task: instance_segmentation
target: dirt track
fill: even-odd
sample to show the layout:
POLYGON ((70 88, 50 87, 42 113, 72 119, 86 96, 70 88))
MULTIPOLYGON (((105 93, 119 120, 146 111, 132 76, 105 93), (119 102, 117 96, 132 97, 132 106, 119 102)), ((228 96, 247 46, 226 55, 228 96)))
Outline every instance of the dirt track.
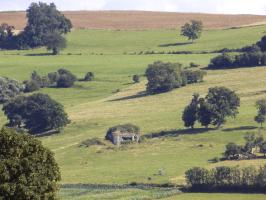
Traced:
MULTIPOLYGON (((266 16, 246 15, 228 15, 206 14, 177 13, 155 12, 129 11, 76 11, 74 12, 64 12, 67 17, 70 18, 73 23, 75 28, 103 29, 118 29, 129 30, 152 29, 168 29, 180 27, 182 25, 186 22, 192 19, 202 20, 206 28, 225 28, 236 27, 253 24, 257 24, 266 23, 266 16)), ((25 12, 0 12, 0 23, 6 23, 14 25, 18 29, 22 30, 26 23, 25 12)))

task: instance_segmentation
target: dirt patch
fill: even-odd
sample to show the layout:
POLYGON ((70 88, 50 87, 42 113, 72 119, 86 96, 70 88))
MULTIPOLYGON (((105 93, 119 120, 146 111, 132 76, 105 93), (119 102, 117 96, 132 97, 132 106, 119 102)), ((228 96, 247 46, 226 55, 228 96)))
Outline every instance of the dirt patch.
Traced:
MULTIPOLYGON (((260 24, 266 21, 266 16, 248 15, 232 15, 210 14, 188 13, 155 12, 133 11, 69 11, 63 13, 69 18, 70 18, 74 25, 74 28, 80 29, 84 28, 89 29, 93 29, 132 30, 155 29, 167 29, 178 28, 186 22, 192 19, 202 20, 206 28, 211 29, 238 27, 255 24, 255 25, 260 24)), ((25 12, 0 12, 0 23, 7 23, 15 26, 19 30, 23 29, 26 24, 26 19, 25 12)))

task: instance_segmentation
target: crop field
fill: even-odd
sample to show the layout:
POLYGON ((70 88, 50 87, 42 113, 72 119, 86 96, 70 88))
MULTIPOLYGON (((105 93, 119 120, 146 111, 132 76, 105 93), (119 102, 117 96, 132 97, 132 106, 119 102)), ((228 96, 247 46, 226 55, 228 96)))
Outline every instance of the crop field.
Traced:
MULTIPOLYGON (((140 200, 149 199, 178 200, 205 200, 209 199, 222 200, 226 199, 235 200, 264 200, 266 195, 254 194, 204 194, 200 193, 182 194, 172 189, 143 189, 137 188, 115 189, 95 189, 79 188, 78 184, 128 184, 132 183, 157 184, 171 183, 176 184, 184 184, 184 172, 189 168, 197 166, 210 168, 221 165, 245 166, 266 164, 266 160, 235 161, 211 163, 211 159, 222 156, 225 146, 229 142, 244 143, 243 136, 248 132, 258 133, 258 125, 253 121, 256 113, 255 101, 266 96, 266 68, 259 67, 225 70, 208 70, 204 82, 157 95, 147 96, 143 95, 147 82, 144 75, 147 65, 159 60, 173 62, 181 62, 185 68, 191 62, 200 64, 202 68, 206 67, 212 57, 218 54, 210 53, 200 54, 203 50, 209 52, 226 48, 238 48, 254 43, 266 33, 266 25, 224 30, 204 30, 201 40, 189 45, 185 39, 179 36, 179 31, 175 30, 119 31, 103 30, 76 30, 68 35, 69 45, 59 56, 49 56, 44 48, 25 51, 0 51, 0 75, 9 77, 21 81, 28 80, 33 70, 43 75, 61 68, 68 69, 80 78, 84 77, 85 73, 91 71, 95 73, 96 79, 92 82, 77 82, 73 88, 63 89, 48 88, 40 90, 63 104, 71 120, 71 124, 66 127, 61 134, 39 138, 43 144, 54 152, 62 174, 61 185, 72 184, 78 187, 62 187, 60 194, 61 199, 94 200, 107 199, 140 200), (194 131, 184 129, 181 117, 184 108, 190 101, 193 93, 200 93, 203 97, 211 86, 225 86, 234 90, 241 98, 240 112, 236 119, 230 119, 220 130, 214 129, 206 130, 197 125, 194 131), (102 146, 80 147, 81 142, 95 137, 103 139, 108 128, 112 126, 125 123, 133 123, 140 127, 142 136, 165 131, 152 139, 147 139, 138 144, 131 144, 118 148, 108 143, 102 146), (132 78, 135 73, 141 75, 141 83, 133 84, 132 78), (191 51, 192 54, 166 54, 170 51, 191 51), (145 54, 146 51, 162 52, 159 54, 145 54), (166 173, 162 175, 158 172, 162 169, 166 173)), ((2 125, 7 121, 1 111, 0 118, 0 124, 2 125)))
MULTIPOLYGON (((248 25, 265 24, 266 22, 266 17, 259 15, 233 15, 213 14, 191 13, 157 12, 131 11, 66 11, 64 13, 66 17, 70 19, 73 23, 75 29, 105 29, 116 30, 139 30, 162 29, 175 29, 181 26, 188 21, 194 19, 202 20, 206 28, 211 29, 218 29, 235 27, 239 27, 248 25)), ((6 23, 14 25, 17 29, 22 30, 26 24, 26 16, 25 12, 0 12, 0 23, 6 22, 6 23)))

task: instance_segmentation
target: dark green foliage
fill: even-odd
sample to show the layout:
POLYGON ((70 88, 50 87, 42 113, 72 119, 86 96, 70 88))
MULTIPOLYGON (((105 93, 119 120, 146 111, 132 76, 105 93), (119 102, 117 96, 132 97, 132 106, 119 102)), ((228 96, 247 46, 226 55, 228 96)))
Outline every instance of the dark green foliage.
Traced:
POLYGON ((228 143, 226 146, 226 151, 225 149, 224 155, 226 159, 231 160, 238 159, 238 156, 243 153, 242 152, 243 147, 235 144, 236 143, 228 143))
POLYGON ((236 57, 229 55, 231 54, 224 53, 223 54, 213 58, 210 63, 208 67, 208 68, 213 69, 218 69, 229 68, 234 66, 235 58, 236 57))
POLYGON ((240 99, 235 92, 225 87, 213 87, 215 88, 210 88, 208 93, 205 99, 207 103, 211 105, 212 111, 212 123, 213 125, 217 125, 218 127, 226 122, 226 117, 235 117, 238 113, 238 108, 240 105, 240 99))
POLYGON ((71 31, 72 26, 71 21, 65 17, 62 13, 58 11, 54 3, 48 4, 40 2, 38 3, 32 3, 27 10, 27 16, 28 20, 25 29, 21 33, 17 35, 13 35, 12 31, 15 27, 4 24, 0 27, 0 33, 3 37, 0 37, 0 47, 4 49, 24 49, 33 48, 41 46, 47 46, 49 50, 52 49, 54 54, 58 54, 59 50, 66 46, 66 42, 62 35, 67 33, 71 31), (2 35, 1 31, 6 33, 2 35))
POLYGON ((147 70, 146 71, 146 76, 148 80, 147 88, 147 92, 150 94, 154 94, 158 93, 167 92, 172 90, 175 88, 181 87, 182 83, 182 79, 180 74, 181 72, 181 64, 177 63, 164 63, 160 61, 158 61, 148 66, 147 70))
POLYGON ((194 93, 193 98, 191 102, 184 110, 182 117, 182 119, 184 122, 185 127, 189 127, 194 128, 195 123, 197 120, 198 107, 199 95, 194 93))
POLYGON ((5 114, 9 120, 9 126, 13 127, 24 128, 28 130, 32 134, 36 134, 41 133, 52 130, 59 130, 68 124, 69 122, 67 114, 65 113, 62 105, 52 99, 48 95, 40 94, 34 94, 27 97, 22 96, 18 96, 18 97, 10 101, 4 105, 3 110, 5 114))
POLYGON ((93 81, 94 79, 94 73, 93 72, 89 72, 85 75, 84 80, 85 81, 93 81))
POLYGON ((202 98, 199 101, 199 105, 198 112, 197 117, 198 115, 198 120, 202 126, 206 127, 206 128, 211 124, 212 120, 212 105, 211 105, 202 98))
POLYGON ((265 52, 266 50, 266 35, 264 36, 263 36, 259 42, 257 44, 260 48, 262 52, 265 52))
POLYGON ((76 81, 76 76, 71 73, 70 71, 63 69, 59 69, 58 71, 59 77, 57 81, 57 87, 60 88, 68 88, 73 86, 75 81, 76 81))
POLYGON ((56 200, 56 194, 59 188, 57 182, 61 180, 60 171, 53 154, 50 150, 43 147, 40 141, 37 140, 30 136, 23 134, 18 134, 11 129, 3 128, 0 132, 0 142, 1 146, 0 151, 0 198, 8 200, 38 200, 36 199, 45 200, 56 200))
POLYGON ((65 69, 60 69, 56 72, 47 73, 49 74, 47 75, 42 77, 38 75, 38 74, 35 70, 32 74, 31 79, 30 81, 26 81, 26 85, 28 83, 34 82, 35 85, 35 82, 38 86, 42 88, 49 87, 68 88, 73 86, 75 81, 77 80, 75 75, 74 75, 69 71, 65 69))
POLYGON ((190 69, 191 68, 196 68, 200 67, 200 65, 192 62, 189 64, 190 69))
MULTIPOLYGON (((230 89, 223 87, 213 87, 215 88, 210 88, 208 93, 205 99, 197 97, 197 101, 192 100, 194 109, 192 111, 192 109, 191 105, 185 108, 185 111, 182 118, 185 123, 185 118, 183 117, 187 116, 187 122, 190 121, 189 119, 189 115, 191 115, 191 121, 196 117, 196 119, 200 122, 202 126, 208 127, 210 124, 214 125, 218 127, 226 122, 226 118, 229 117, 235 117, 238 113, 238 108, 240 105, 240 101, 239 97, 235 94, 235 92, 230 90, 230 89), (191 114, 194 113, 193 115, 191 114)), ((191 122, 190 123, 187 124, 191 124, 191 122)))
POLYGON ((11 43, 13 38, 14 37, 13 32, 15 28, 14 26, 11 26, 5 23, 4 23, 0 25, 0 48, 5 49, 11 49, 12 47, 11 43))
POLYGON ((185 176, 186 174, 186 179, 188 184, 195 188, 202 189, 208 189, 206 188, 210 185, 211 181, 209 177, 210 177, 210 173, 207 169, 196 167, 186 171, 185 176))
POLYGON ((264 154, 264 157, 266 157, 266 141, 264 141, 260 146, 260 152, 264 154))
POLYGON ((47 44, 47 35, 52 34, 57 34, 61 35, 70 32, 72 25, 69 19, 66 18, 63 14, 58 11, 54 3, 48 4, 40 2, 38 3, 32 3, 28 9, 27 10, 27 15, 28 21, 27 25, 24 30, 23 34, 24 34, 26 39, 27 39, 26 43, 31 47, 44 46, 47 44))
POLYGON ((62 49, 66 48, 67 42, 65 38, 58 33, 50 33, 46 35, 45 41, 45 45, 47 48, 47 50, 52 50, 52 54, 54 55, 58 55, 62 49))
POLYGON ((188 84, 199 83, 197 82, 202 82, 204 77, 206 74, 206 72, 202 70, 182 70, 181 75, 183 77, 186 79, 186 83, 188 84))
POLYGON ((149 65, 146 71, 146 76, 148 80, 148 82, 146 90, 148 94, 154 94, 171 91, 171 90, 187 85, 185 84, 190 84, 200 82, 203 80, 203 77, 206 73, 202 71, 198 70, 197 71, 187 70, 181 70, 181 66, 183 66, 179 63, 166 63, 159 61, 158 61, 154 63, 150 65, 149 65))
POLYGON ((256 107, 258 111, 257 117, 256 115, 255 117, 255 121, 261 125, 262 128, 263 124, 264 122, 265 124, 266 116, 266 100, 264 99, 260 99, 262 100, 258 100, 256 103, 256 107))
POLYGON ((105 137, 108 141, 111 137, 112 139, 112 133, 117 132, 127 133, 131 133, 140 134, 140 128, 138 126, 131 124, 122 124, 124 125, 119 125, 109 128, 106 134, 106 137, 105 137))
POLYGON ((244 138, 246 142, 244 146, 237 145, 234 143, 230 143, 226 145, 226 149, 224 153, 225 159, 230 160, 238 160, 253 159, 257 157, 256 153, 260 150, 262 154, 263 152, 265 142, 263 136, 259 135, 260 136, 257 136, 254 134, 247 133, 244 138))
POLYGON ((240 51, 245 53, 243 53, 238 55, 232 55, 225 53, 214 58, 213 58, 208 66, 209 69, 223 69, 230 68, 245 67, 262 66, 266 65, 266 36, 263 36, 261 40, 255 44, 254 44, 250 46, 243 47, 240 51))
POLYGON ((202 168, 195 167, 191 169, 186 172, 186 179, 189 186, 192 191, 203 192, 211 191, 234 192, 265 192, 266 186, 266 165, 257 170, 253 167, 248 167, 241 169, 237 167, 227 167, 221 166, 214 169, 209 170, 202 168))
POLYGON ((9 79, 9 78, 4 77, 0 77, 0 103, 4 103, 8 101, 18 95, 23 91, 23 89, 22 85, 17 82, 17 81, 9 79))
POLYGON ((186 37, 193 42, 200 37, 202 32, 203 26, 202 22, 200 21, 195 20, 191 20, 191 23, 187 23, 183 26, 181 28, 181 35, 186 37))
POLYGON ((256 52, 261 51, 261 48, 256 44, 252 44, 254 45, 243 47, 241 50, 241 51, 246 52, 256 52))
POLYGON ((36 91, 38 91, 40 89, 40 85, 35 81, 33 80, 29 80, 31 81, 26 81, 24 85, 25 86, 24 91, 26 93, 30 93, 36 91))
POLYGON ((134 83, 139 83, 140 81, 140 79, 139 75, 133 75, 132 79, 134 83))
POLYGON ((58 72, 50 72, 50 74, 49 72, 47 76, 50 84, 50 86, 54 86, 55 82, 56 84, 58 80, 60 76, 59 76, 58 72))

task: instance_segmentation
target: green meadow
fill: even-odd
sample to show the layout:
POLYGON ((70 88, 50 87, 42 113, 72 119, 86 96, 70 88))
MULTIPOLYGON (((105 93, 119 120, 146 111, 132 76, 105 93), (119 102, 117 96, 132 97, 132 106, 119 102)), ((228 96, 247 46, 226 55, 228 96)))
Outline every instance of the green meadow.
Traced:
MULTIPOLYGON (((255 101, 261 98, 266 98, 266 68, 260 67, 225 70, 207 71, 207 75, 202 83, 187 86, 168 93, 150 96, 139 95, 145 91, 146 83, 145 77, 141 76, 141 82, 137 84, 132 84, 132 75, 136 74, 143 75, 148 64, 158 60, 170 62, 181 62, 185 68, 191 62, 200 64, 202 68, 207 66, 211 58, 218 54, 195 54, 199 51, 212 51, 224 48, 238 48, 254 43, 266 33, 266 26, 258 26, 235 29, 219 30, 208 30, 204 31, 201 39, 193 44, 188 44, 185 38, 181 37, 178 30, 128 31, 84 30, 75 30, 68 35, 69 46, 58 56, 50 56, 45 49, 38 49, 26 51, 0 51, 0 75, 9 77, 21 81, 28 80, 33 70, 43 75, 61 68, 68 69, 80 78, 84 77, 85 73, 91 71, 95 73, 96 79, 92 82, 77 82, 73 88, 65 89, 46 88, 39 91, 49 95, 56 100, 62 103, 71 120, 71 124, 66 127, 61 134, 40 138, 44 145, 54 152, 62 174, 61 184, 129 184, 133 182, 142 183, 162 183, 184 184, 184 173, 187 169, 197 166, 211 168, 219 165, 258 166, 266 164, 266 160, 235 161, 211 163, 211 159, 222 156, 225 146, 229 142, 244 143, 243 136, 248 132, 258 133, 258 125, 253 121, 256 113, 255 101), (241 98, 241 105, 237 119, 230 119, 220 130, 212 129, 207 131, 197 126, 195 131, 185 130, 181 117, 183 109, 190 101, 193 94, 200 93, 203 97, 211 86, 225 86, 236 91, 241 98), (93 146, 89 148, 79 147, 80 143, 85 140, 97 137, 103 139, 108 128, 122 123, 132 123, 139 126, 143 135, 165 131, 164 136, 146 140, 138 144, 128 145, 118 148, 108 143, 104 146, 93 146), (146 51, 166 52, 171 51, 191 51, 196 53, 183 55, 164 54, 138 55, 146 51), (158 174, 160 170, 165 171, 163 175, 158 174)), ((64 188, 60 192, 61 199, 75 199, 79 200, 92 199, 123 199, 205 200, 209 199, 252 200, 260 200, 265 199, 265 195, 251 194, 180 194, 176 191, 161 189, 112 189, 102 190, 98 189, 64 188)), ((5 123, 6 119, 1 111, 0 119, 1 126, 5 123)))

